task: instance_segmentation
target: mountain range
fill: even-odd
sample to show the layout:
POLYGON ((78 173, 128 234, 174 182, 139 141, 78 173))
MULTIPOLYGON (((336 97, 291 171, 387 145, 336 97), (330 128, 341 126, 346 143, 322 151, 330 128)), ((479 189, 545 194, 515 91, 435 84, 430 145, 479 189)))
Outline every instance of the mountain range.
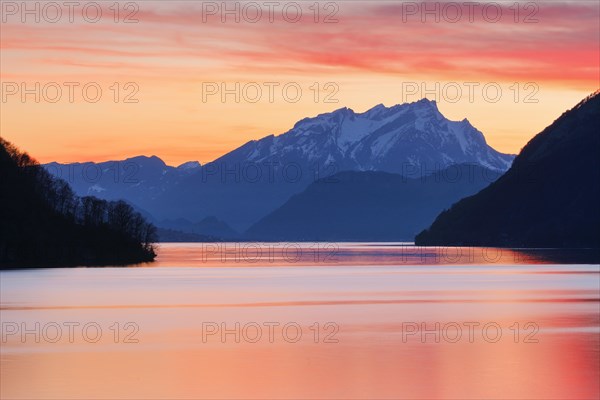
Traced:
POLYGON ((151 215, 156 226, 199 234, 212 235, 215 233, 197 230, 197 224, 209 217, 224 223, 234 233, 243 232, 283 205, 294 195, 300 193, 317 181, 345 171, 365 172, 369 171, 386 172, 412 178, 433 174, 453 165, 466 164, 475 165, 501 174, 510 167, 514 156, 497 152, 486 143, 484 136, 465 119, 461 121, 450 121, 441 114, 435 101, 424 99, 416 102, 387 107, 379 105, 361 114, 345 108, 299 121, 288 131, 278 136, 270 135, 259 140, 251 141, 213 161, 204 165, 192 161, 177 167, 170 167, 157 157, 138 157, 102 163, 64 164, 52 163, 46 165, 47 171, 68 181, 78 195, 95 195, 107 199, 125 199, 146 216, 151 215))

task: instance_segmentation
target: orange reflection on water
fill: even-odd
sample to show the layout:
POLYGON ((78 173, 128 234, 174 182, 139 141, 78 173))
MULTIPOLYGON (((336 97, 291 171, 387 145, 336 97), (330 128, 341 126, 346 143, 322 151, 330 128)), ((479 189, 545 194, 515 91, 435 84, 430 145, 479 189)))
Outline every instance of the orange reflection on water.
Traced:
POLYGON ((597 264, 600 257, 596 249, 522 249, 471 247, 427 247, 415 246, 411 243, 341 243, 307 242, 272 243, 258 242, 224 242, 222 243, 176 243, 160 244, 156 262, 142 265, 152 267, 175 266, 213 267, 218 266, 281 266, 356 265, 361 266, 370 265, 504 265, 570 263, 576 264, 589 263, 597 264))
POLYGON ((389 265, 389 248, 351 245, 343 249, 345 254, 359 253, 360 262, 348 256, 338 265, 243 266, 233 263, 209 266, 192 258, 184 262, 189 245, 174 245, 161 255, 163 267, 151 268, 68 269, 0 272, 0 306, 4 340, 0 349, 1 398, 151 398, 180 399, 205 398, 420 398, 494 398, 533 399, 566 398, 591 399, 600 397, 600 285, 598 265, 566 265, 544 264, 389 265), (53 332, 42 327, 79 322, 73 341, 65 334, 55 342, 46 340, 53 332), (94 322, 103 332, 97 341, 86 340, 80 328, 94 322), (24 340, 20 333, 8 334, 9 324, 24 325, 30 332, 24 340), (42 328, 39 343, 31 332, 38 322, 42 328), (261 327, 261 336, 252 335, 256 326, 261 327), (284 334, 287 324, 294 328, 284 334), (115 322, 119 335, 115 340, 115 322))
POLYGON ((161 334, 161 342, 140 348, 121 350, 106 348, 89 351, 39 352, 2 356, 3 398, 368 398, 598 398, 598 350, 597 333, 539 335, 539 343, 514 343, 511 339, 492 344, 484 341, 449 343, 423 343, 419 340, 404 342, 393 332, 379 332, 354 336, 348 332, 339 336, 339 344, 316 344, 308 340, 293 344, 277 342, 273 344, 225 343, 189 346, 179 345, 183 333, 161 334))

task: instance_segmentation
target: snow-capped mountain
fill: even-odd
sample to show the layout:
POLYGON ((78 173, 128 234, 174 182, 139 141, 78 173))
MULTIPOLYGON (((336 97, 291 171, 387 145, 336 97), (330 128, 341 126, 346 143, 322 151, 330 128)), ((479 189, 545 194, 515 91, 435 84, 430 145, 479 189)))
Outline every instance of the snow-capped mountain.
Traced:
POLYGON ((460 121, 450 121, 441 114, 435 101, 424 99, 416 102, 387 107, 381 104, 361 114, 347 108, 301 120, 290 131, 278 136, 269 136, 257 141, 252 141, 217 160, 221 162, 240 163, 248 162, 257 163, 275 160, 284 163, 294 162, 307 167, 324 167, 332 172, 349 170, 362 171, 383 171, 401 173, 406 172, 409 166, 420 166, 430 171, 464 163, 477 164, 489 169, 503 172, 509 168, 515 156, 500 153, 487 145, 483 134, 471 125, 467 119, 460 121))

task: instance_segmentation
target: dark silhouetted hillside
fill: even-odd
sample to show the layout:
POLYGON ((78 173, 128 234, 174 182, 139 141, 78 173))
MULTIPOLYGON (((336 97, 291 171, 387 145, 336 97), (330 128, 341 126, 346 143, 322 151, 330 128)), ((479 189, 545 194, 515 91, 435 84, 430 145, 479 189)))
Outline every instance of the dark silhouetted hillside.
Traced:
POLYGON ((382 172, 359 172, 351 171, 340 173, 313 183, 303 192, 294 196, 281 207, 258 222, 247 231, 246 236, 248 240, 303 241, 411 241, 415 234, 431 224, 439 213, 460 199, 478 192, 500 176, 500 172, 486 169, 478 165, 460 164, 423 177, 409 178, 401 175, 382 172))
POLYGON ((460 245, 522 247, 600 247, 600 92, 596 92, 563 115, 529 142, 517 157, 509 171, 497 181, 478 194, 460 201, 449 210, 440 214, 430 228, 420 233, 416 238, 417 245, 460 245))
POLYGON ((110 202, 92 197, 76 197, 66 182, 54 178, 34 160, 5 140, 0 139, 0 268, 125 264, 152 261, 155 256, 152 244, 155 240, 155 228, 123 201, 110 202))

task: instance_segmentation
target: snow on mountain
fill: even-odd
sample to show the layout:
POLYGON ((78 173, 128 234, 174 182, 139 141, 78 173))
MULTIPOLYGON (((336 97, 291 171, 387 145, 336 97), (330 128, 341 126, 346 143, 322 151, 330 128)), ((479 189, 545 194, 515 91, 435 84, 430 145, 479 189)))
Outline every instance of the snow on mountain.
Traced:
POLYGON ((337 170, 375 170, 402 173, 408 163, 430 170, 444 168, 452 164, 469 163, 478 164, 497 171, 504 171, 509 168, 514 156, 500 153, 487 145, 484 136, 465 119, 461 121, 450 121, 439 112, 435 101, 424 99, 416 102, 387 107, 381 104, 363 113, 357 113, 346 107, 332 112, 301 120, 290 131, 278 136, 269 136, 259 140, 250 142, 217 160, 223 162, 262 162, 272 160, 322 166, 334 163, 337 170))

